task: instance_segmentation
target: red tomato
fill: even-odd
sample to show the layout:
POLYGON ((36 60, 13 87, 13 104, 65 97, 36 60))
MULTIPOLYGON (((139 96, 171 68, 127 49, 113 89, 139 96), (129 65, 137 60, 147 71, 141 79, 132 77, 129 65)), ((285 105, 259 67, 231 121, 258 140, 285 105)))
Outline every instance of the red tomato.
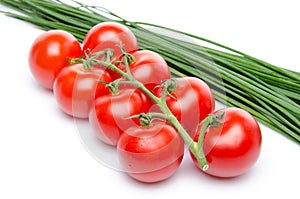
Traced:
MULTIPOLYGON (((203 81, 197 78, 191 77, 186 77, 182 78, 175 78, 176 86, 175 90, 168 95, 166 99, 168 107, 181 124, 190 135, 192 137, 194 137, 195 129, 200 122, 209 114, 214 110, 215 104, 213 95, 208 85, 203 81)), ((154 90, 154 94, 159 97, 161 97, 163 88, 159 88, 154 90)))
POLYGON ((63 68, 59 75, 57 77, 54 84, 54 94, 60 108, 66 113, 72 116, 79 118, 88 118, 89 112, 94 100, 95 99, 100 96, 109 93, 109 89, 102 83, 100 83, 96 80, 100 80, 111 83, 112 79, 108 72, 98 68, 93 67, 89 70, 84 70, 83 64, 77 64, 67 67, 63 68))
POLYGON ((89 121, 91 125, 93 130, 98 138, 105 143, 113 146, 117 145, 120 136, 125 130, 131 126, 135 126, 139 123, 139 119, 125 119, 131 116, 140 114, 148 112, 150 104, 149 100, 140 90, 136 89, 121 89, 117 95, 110 94, 102 96, 96 99, 95 104, 91 110, 89 117, 89 121))
MULTIPOLYGON (((136 79, 142 83, 151 91, 153 90, 153 89, 156 85, 160 85, 163 81, 171 78, 171 74, 168 66, 165 60, 158 54, 152 51, 146 50, 142 50, 131 53, 131 54, 134 58, 134 62, 130 64, 130 70, 132 74, 136 79)), ((124 65, 120 65, 119 67, 124 71, 126 70, 124 65)), ((114 78, 120 78, 120 76, 116 77, 114 78)))
MULTIPOLYGON (((209 168, 204 172, 211 175, 219 177, 234 177, 242 174, 251 168, 258 159, 261 149, 262 138, 259 125, 258 124, 254 117, 244 110, 237 108, 226 108, 223 118, 223 123, 216 127, 209 127, 205 134, 203 147, 204 153, 208 162, 209 168)), ((199 128, 194 139, 197 143, 201 128, 199 128)), ((192 156, 194 163, 199 167, 197 162, 193 155, 192 156)))
POLYGON ((74 36, 67 32, 60 30, 51 30, 42 34, 36 39, 31 47, 29 55, 29 64, 31 72, 35 79, 44 87, 48 89, 53 89, 53 84, 56 77, 63 67, 67 66, 67 61, 72 58, 76 58, 80 57, 83 53, 80 44, 74 36))
MULTIPOLYGON (((93 53, 105 50, 106 49, 112 49, 114 52, 114 56, 112 57, 112 61, 117 61, 122 54, 120 46, 121 42, 126 52, 132 52, 138 50, 138 45, 137 40, 134 34, 125 26, 119 23, 113 22, 102 22, 92 27, 86 35, 83 42, 83 48, 84 52, 89 52, 93 53)), ((106 70, 113 76, 117 74, 117 73, 109 69, 108 70, 105 66, 101 66, 106 70)), ((104 55, 98 58, 103 60, 104 55)))
POLYGON ((175 128, 170 125, 160 121, 155 121, 148 127, 134 126, 126 130, 121 136, 117 146, 118 156, 121 164, 125 171, 133 178, 139 181, 150 183, 164 180, 172 176, 181 164, 184 152, 184 146, 183 141, 175 129, 175 128))
POLYGON ((103 50, 107 48, 110 48, 114 50, 116 56, 120 56, 122 53, 120 48, 120 44, 122 43, 126 52, 130 52, 138 50, 138 44, 134 34, 125 26, 119 23, 113 22, 102 22, 92 27, 86 35, 83 42, 83 50, 86 52, 90 51, 95 52, 103 50))

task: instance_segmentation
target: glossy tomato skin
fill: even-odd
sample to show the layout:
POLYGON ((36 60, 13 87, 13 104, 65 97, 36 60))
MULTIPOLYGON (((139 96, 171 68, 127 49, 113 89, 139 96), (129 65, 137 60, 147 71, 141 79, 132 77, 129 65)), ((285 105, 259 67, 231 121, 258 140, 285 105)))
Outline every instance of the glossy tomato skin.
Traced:
POLYGON ((90 112, 89 117, 89 122, 95 134, 100 140, 109 145, 116 146, 120 136, 125 130, 131 126, 136 126, 139 124, 139 120, 137 118, 133 119, 129 119, 127 118, 134 115, 138 115, 142 113, 147 113, 149 110, 150 102, 148 98, 141 91, 137 89, 121 89, 118 94, 114 95, 112 94, 108 94, 97 98, 93 107, 90 112))
MULTIPOLYGON (((131 54, 134 58, 134 62, 130 64, 130 70, 132 74, 136 79, 142 83, 151 91, 153 90, 155 86, 160 85, 163 81, 171 78, 171 74, 168 66, 165 60, 158 53, 148 50, 141 50, 131 53, 131 54)), ((123 71, 126 71, 124 64, 119 66, 123 71)), ((118 76, 114 78, 119 78, 122 76, 118 76)))
POLYGON ((139 181, 147 183, 152 183, 166 180, 174 174, 182 162, 184 151, 184 146, 183 141, 175 129, 175 128, 170 125, 160 121, 155 121, 148 127, 137 126, 127 129, 121 136, 117 146, 118 155, 121 165, 126 173, 133 178, 139 181))
POLYGON ((55 79, 63 67, 67 66, 67 61, 72 58, 76 58, 81 57, 83 53, 79 42, 74 36, 67 32, 60 30, 51 30, 40 35, 34 42, 31 47, 29 54, 29 64, 32 75, 37 80, 39 84, 48 89, 52 90, 55 79))
MULTIPOLYGON (((195 129, 200 122, 205 119, 208 114, 212 113, 215 107, 215 102, 214 97, 211 90, 207 84, 203 81, 197 78, 193 77, 186 77, 182 78, 175 78, 176 87, 174 91, 170 92, 166 99, 168 107, 181 124, 190 135, 192 137, 194 137, 195 129)), ((154 89, 154 94, 159 97, 163 96, 162 95, 162 88, 154 89)))
POLYGON ((120 56, 122 53, 120 47, 121 42, 126 52, 132 52, 138 50, 138 45, 137 40, 134 34, 125 26, 119 23, 115 22, 103 22, 96 25, 89 30, 84 39, 83 44, 83 50, 86 52, 97 52, 103 50, 107 48, 110 48, 114 50, 116 56, 120 56))
POLYGON ((107 82, 111 82, 112 78, 109 73, 101 69, 95 68, 93 67, 89 70, 85 70, 82 64, 76 64, 71 66, 63 68, 57 77, 54 83, 54 94, 57 102, 60 108, 66 113, 74 117, 81 118, 88 118, 89 112, 93 103, 95 99, 102 95, 108 94, 109 90, 104 84, 97 81, 100 80, 107 82))
MULTIPOLYGON (((96 25, 89 30, 85 37, 83 41, 83 51, 87 53, 95 53, 107 49, 111 49, 115 52, 111 60, 113 62, 118 61, 122 54, 121 47, 120 49, 120 44, 122 44, 126 52, 130 53, 138 50, 138 43, 136 38, 134 34, 125 26, 119 23, 115 22, 103 22, 96 25)), ((119 76, 116 72, 110 69, 105 66, 100 66, 105 70, 106 70, 113 76, 119 76)), ((103 59, 105 57, 100 55, 99 59, 103 59)))
MULTIPOLYGON (((218 177, 234 177, 243 174, 251 168, 255 163, 258 160, 261 149, 262 138, 260 128, 254 117, 244 110, 237 108, 225 108, 225 113, 223 123, 218 127, 209 127, 205 134, 203 149, 210 168, 203 172, 218 177)), ((201 128, 199 128, 194 139, 197 142, 201 128)), ((197 162, 193 155, 192 156, 194 163, 199 167, 197 162)))

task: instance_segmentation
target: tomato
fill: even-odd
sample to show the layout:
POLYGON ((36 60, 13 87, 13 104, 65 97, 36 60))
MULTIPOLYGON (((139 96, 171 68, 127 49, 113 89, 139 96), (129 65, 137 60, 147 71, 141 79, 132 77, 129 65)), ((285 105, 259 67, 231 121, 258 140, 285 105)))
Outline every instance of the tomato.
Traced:
MULTIPOLYGON (((217 127, 209 127, 206 132, 203 143, 203 147, 204 153, 208 162, 209 168, 204 172, 211 175, 219 177, 234 177, 242 174, 251 168, 258 159, 261 149, 262 138, 260 128, 254 117, 244 110, 237 108, 224 108, 225 114, 222 123, 217 127)), ((201 128, 199 128, 194 139, 197 143, 201 128)), ((193 155, 192 156, 194 163, 199 167, 197 162, 193 155)))
MULTIPOLYGON (((134 62, 130 64, 130 70, 133 76, 134 77, 139 81, 145 85, 151 92, 155 86, 160 85, 163 81, 171 78, 171 74, 168 66, 165 60, 158 54, 152 51, 146 50, 141 50, 131 53, 131 54, 134 58, 134 62)), ((124 65, 121 65, 118 67, 124 71, 127 69, 124 65)), ((117 78, 119 77, 114 77, 117 78)))
MULTIPOLYGON (((186 77, 182 78, 175 78, 176 88, 168 94, 166 98, 167 105, 171 111, 185 129, 190 135, 192 137, 194 137, 195 129, 200 122, 209 114, 214 110, 215 104, 214 98, 210 88, 205 82, 197 78, 191 77, 186 77)), ((154 90, 154 94, 161 98, 163 89, 159 88, 154 90)))
POLYGON ((51 30, 40 35, 34 42, 31 47, 29 54, 29 64, 32 75, 37 80, 39 84, 48 89, 52 90, 54 81, 61 69, 67 65, 67 61, 72 58, 76 58, 82 56, 83 52, 82 52, 80 44, 74 36, 67 32, 60 30, 51 30))
POLYGON ((103 83, 99 83, 98 80, 101 80, 105 82, 111 82, 112 79, 108 72, 98 68, 94 67, 88 70, 84 70, 83 64, 76 64, 71 66, 63 68, 57 77, 54 83, 54 94, 57 102, 61 109, 66 113, 72 116, 79 118, 88 118, 89 112, 94 101, 98 97, 105 94, 109 94, 109 89, 103 83))
POLYGON ((150 183, 164 180, 172 176, 176 171, 182 162, 184 151, 184 146, 183 141, 178 133, 173 126, 161 121, 155 121, 147 127, 137 126, 131 127, 124 132, 121 136, 118 143, 117 148, 119 160, 126 173, 133 178, 139 181, 150 183))
MULTIPOLYGON (((136 38, 134 34, 125 26, 119 23, 115 22, 103 22, 96 25, 89 30, 85 37, 83 41, 83 48, 84 52, 95 53, 107 49, 111 49, 114 51, 114 55, 112 58, 112 62, 118 61, 122 53, 120 46, 121 43, 127 53, 132 52, 138 50, 138 43, 136 38)), ((106 70, 113 76, 118 74, 104 66, 101 67, 106 70)), ((104 55, 98 58, 103 60, 104 55)))
POLYGON ((86 53, 90 51, 95 52, 103 50, 107 48, 110 48, 114 50, 116 56, 120 56, 122 53, 120 47, 121 42, 126 52, 130 52, 138 50, 138 44, 135 35, 125 26, 119 23, 115 22, 103 22, 96 25, 89 30, 84 39, 83 44, 83 49, 86 53))
POLYGON ((102 96, 96 99, 95 104, 91 110, 89 117, 89 121, 91 125, 93 130, 98 138, 105 143, 111 145, 116 146, 120 136, 125 130, 131 126, 136 126, 139 122, 138 118, 132 119, 128 119, 128 117, 139 114, 148 112, 150 104, 149 100, 140 90, 136 89, 121 89, 118 94, 110 94, 102 96))

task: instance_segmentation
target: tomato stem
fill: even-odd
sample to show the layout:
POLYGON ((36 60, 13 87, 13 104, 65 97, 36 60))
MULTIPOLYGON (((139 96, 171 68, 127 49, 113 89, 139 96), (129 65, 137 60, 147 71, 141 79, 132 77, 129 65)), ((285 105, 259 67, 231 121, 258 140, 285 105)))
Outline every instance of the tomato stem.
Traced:
MULTIPOLYGON (((107 59, 103 60, 95 58, 98 56, 93 56, 87 59, 90 63, 95 64, 100 64, 120 74, 124 78, 128 80, 128 81, 125 80, 126 83, 130 83, 138 88, 146 95, 161 109, 162 113, 149 113, 145 119, 142 118, 141 126, 147 126, 149 121, 151 121, 151 117, 159 117, 167 120, 178 132, 181 136, 186 145, 188 146, 200 165, 203 170, 208 170, 208 164, 204 155, 202 147, 203 143, 202 142, 198 143, 193 140, 174 115, 168 107, 166 101, 166 97, 171 89, 175 89, 176 85, 173 79, 169 79, 162 83, 163 91, 161 98, 156 97, 153 93, 146 88, 142 83, 135 79, 131 73, 129 65, 129 61, 131 61, 127 59, 132 59, 132 55, 126 52, 121 43, 120 47, 123 53, 123 62, 126 67, 126 72, 123 71, 115 65, 107 61, 107 59)), ((107 53, 112 53, 109 51, 103 51, 107 53)), ((122 81, 117 82, 122 84, 122 81)), ((141 115, 139 117, 141 122, 141 115)))
POLYGON ((133 58, 134 59, 132 55, 131 55, 126 52, 122 43, 120 43, 120 47, 123 54, 124 58, 123 58, 126 69, 126 73, 129 74, 127 75, 133 77, 131 73, 130 66, 129 68, 129 63, 132 62, 133 58))
POLYGON ((202 160, 198 160, 199 164, 203 170, 207 170, 208 168, 208 164, 206 158, 203 158, 205 155, 203 148, 204 137, 207 130, 210 126, 215 127, 219 126, 222 122, 223 124, 223 117, 225 113, 225 111, 221 111, 217 114, 209 114, 198 126, 198 127, 201 126, 201 130, 199 135, 197 144, 196 149, 198 154, 201 159, 202 160), (200 162, 201 161, 201 164, 200 162))

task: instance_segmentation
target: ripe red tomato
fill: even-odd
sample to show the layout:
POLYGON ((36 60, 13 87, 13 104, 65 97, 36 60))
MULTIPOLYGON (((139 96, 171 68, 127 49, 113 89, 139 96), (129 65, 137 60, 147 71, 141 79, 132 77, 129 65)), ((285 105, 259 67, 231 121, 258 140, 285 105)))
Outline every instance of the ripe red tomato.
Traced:
MULTIPOLYGON (((160 85, 163 81, 171 78, 171 74, 168 66, 165 60, 158 54, 152 51, 146 50, 141 50, 131 53, 131 54, 134 58, 134 62, 130 64, 130 70, 132 74, 136 79, 142 83, 151 91, 152 91, 155 86, 160 85)), ((119 67, 124 71, 126 70, 124 65, 120 65, 119 67)), ((120 76, 116 77, 114 78, 120 78, 120 76)))
POLYGON ((81 57, 83 53, 79 42, 74 36, 67 32, 60 30, 51 30, 42 34, 36 39, 31 47, 29 55, 29 64, 31 72, 35 79, 44 87, 51 90, 53 89, 53 84, 56 77, 63 67, 67 66, 67 61, 72 58, 76 58, 81 57))
MULTIPOLYGON (((258 159, 261 149, 262 138, 259 125, 258 124, 254 117, 244 110, 237 108, 224 108, 225 114, 223 117, 223 123, 216 127, 209 127, 206 132, 203 143, 203 147, 204 153, 208 162, 209 168, 204 172, 211 175, 219 177, 234 177, 242 174, 251 168, 258 159)), ((201 128, 199 128, 194 139, 197 143, 201 128)), ((197 162, 193 155, 192 156, 194 163, 199 167, 197 162)))
POLYGON ((93 67, 89 70, 85 70, 82 64, 77 64, 67 67, 63 68, 57 77, 54 84, 54 94, 57 102, 61 109, 66 113, 72 116, 79 118, 88 118, 89 112, 92 105, 95 99, 100 96, 109 93, 109 89, 102 83, 97 81, 100 80, 111 83, 112 79, 108 72, 98 68, 93 67))
POLYGON ((140 90, 136 89, 121 89, 118 94, 110 94, 102 96, 96 99, 95 104, 91 110, 89 117, 89 121, 91 125, 93 130, 98 138, 105 143, 113 146, 117 145, 120 136, 125 130, 131 126, 135 126, 139 123, 139 119, 125 119, 134 115, 139 115, 139 114, 148 112, 150 104, 149 100, 140 90))
MULTIPOLYGON (((84 39, 83 44, 83 51, 86 52, 95 53, 107 49, 111 49, 114 51, 114 55, 111 62, 118 61, 122 53, 120 46, 122 44, 126 52, 133 52, 138 50, 138 43, 136 38, 129 28, 119 23, 115 22, 103 22, 96 25, 89 30, 84 39)), ((118 74, 112 70, 108 69, 106 66, 101 67, 107 71, 113 76, 118 74)), ((105 57, 100 55, 99 59, 103 59, 105 57)))
POLYGON ((95 52, 103 50, 107 48, 110 48, 114 50, 116 56, 120 56, 122 53, 120 48, 120 44, 122 43, 126 52, 130 52, 138 50, 138 44, 135 36, 131 31, 130 29, 123 25, 119 23, 115 22, 103 22, 96 25, 89 30, 84 39, 83 44, 83 50, 86 52, 90 51, 95 52))
POLYGON ((121 136, 117 146, 118 156, 121 164, 125 171, 133 178, 139 181, 150 183, 164 180, 172 176, 181 164, 184 152, 184 146, 183 141, 173 126, 161 121, 155 121, 148 127, 134 126, 126 130, 121 136))
MULTIPOLYGON (((191 77, 186 77, 182 78, 175 78, 176 86, 174 91, 170 92, 170 95, 167 95, 166 99, 168 107, 181 124, 190 135, 192 137, 194 137, 195 129, 200 122, 209 114, 214 110, 215 104, 214 98, 210 88, 205 82, 197 78, 191 77)), ((154 94, 161 98, 163 89, 159 88, 154 90, 154 94)))

